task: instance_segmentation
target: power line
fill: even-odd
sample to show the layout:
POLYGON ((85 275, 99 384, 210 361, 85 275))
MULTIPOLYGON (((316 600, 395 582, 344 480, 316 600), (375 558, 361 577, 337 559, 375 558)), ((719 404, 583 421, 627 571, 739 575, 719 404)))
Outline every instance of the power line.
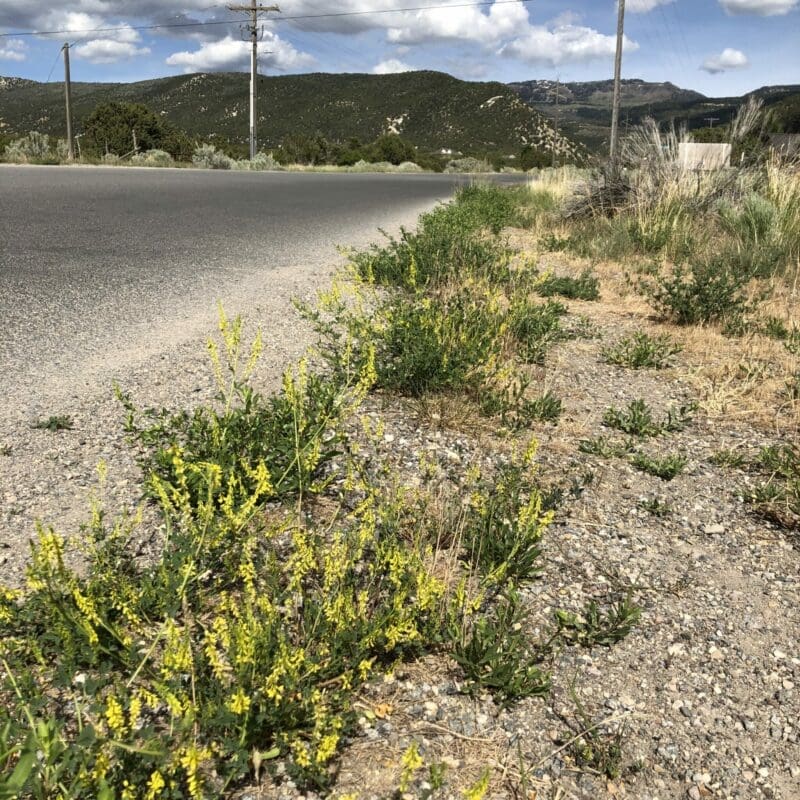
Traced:
MULTIPOLYGON (((278 22, 362 16, 433 10, 491 6, 534 2, 531 0, 481 0, 477 2, 470 2, 372 10, 273 17, 272 21, 278 22)), ((118 32, 207 27, 236 24, 237 20, 230 20, 214 20, 198 22, 172 23, 132 26, 131 25, 85 29, 70 29, 39 31, 23 31, 0 33, 0 38, 97 33, 113 33, 118 32)))

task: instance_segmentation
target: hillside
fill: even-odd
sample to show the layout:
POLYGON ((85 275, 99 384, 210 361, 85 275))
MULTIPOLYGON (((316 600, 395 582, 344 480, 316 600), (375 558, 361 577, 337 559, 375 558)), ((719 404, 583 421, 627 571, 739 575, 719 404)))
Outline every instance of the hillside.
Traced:
MULTIPOLYGON (((428 150, 447 149, 464 152, 497 151, 517 153, 527 144, 564 153, 575 153, 575 146, 563 137, 556 140, 550 123, 507 85, 492 82, 476 83, 462 81, 442 73, 425 71, 390 75, 342 74, 314 74, 259 78, 260 137, 265 147, 277 146, 288 133, 321 133, 329 139, 343 141, 353 136, 368 142, 387 130, 399 133, 417 146, 428 150)), ((220 136, 243 142, 248 137, 248 76, 237 72, 180 76, 128 84, 73 83, 73 104, 77 126, 100 102, 115 101, 142 102, 191 134, 204 139, 220 136)), ((0 131, 13 134, 36 130, 54 135, 64 136, 63 92, 61 83, 42 83, 0 78, 0 131)))
MULTIPOLYGON (((773 111, 776 128, 788 132, 800 132, 800 85, 763 87, 743 97, 709 98, 697 92, 680 88, 671 83, 652 83, 636 79, 622 81, 621 106, 621 123, 624 129, 640 123, 648 115, 662 122, 685 123, 690 130, 707 126, 710 117, 723 124, 729 121, 750 94, 762 98, 767 108, 773 111)), ((552 118, 555 113, 555 96, 558 88, 560 130, 568 136, 586 145, 590 150, 599 151, 607 146, 610 131, 613 80, 586 82, 562 83, 557 86, 555 81, 533 80, 509 84, 523 100, 544 115, 552 118)))

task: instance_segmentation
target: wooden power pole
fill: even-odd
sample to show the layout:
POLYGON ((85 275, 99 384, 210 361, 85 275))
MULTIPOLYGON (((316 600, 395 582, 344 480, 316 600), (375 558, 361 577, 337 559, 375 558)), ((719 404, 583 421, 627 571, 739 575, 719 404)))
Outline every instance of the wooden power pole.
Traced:
POLYGON ((74 147, 72 127, 71 94, 70 55, 70 44, 66 42, 63 47, 65 71, 65 94, 66 116, 67 143, 68 149, 68 160, 74 160, 74 147))
POLYGON ((243 5, 229 6, 229 10, 236 12, 244 12, 250 15, 250 22, 248 26, 252 44, 251 61, 250 106, 250 160, 254 159, 257 152, 257 83, 259 28, 258 22, 259 14, 263 12, 280 12, 279 6, 268 6, 260 5, 257 0, 251 0, 250 5, 243 5))
POLYGON ((610 145, 610 163, 612 171, 616 169, 619 129, 619 119, 621 88, 621 71, 624 35, 625 0, 618 0, 618 18, 613 97, 612 114, 612 123, 610 145))
POLYGON ((557 165, 557 151, 559 140, 559 129, 560 125, 559 112, 560 77, 559 76, 556 83, 555 104, 555 135, 556 135, 553 147, 552 158, 552 166, 554 169, 557 165))

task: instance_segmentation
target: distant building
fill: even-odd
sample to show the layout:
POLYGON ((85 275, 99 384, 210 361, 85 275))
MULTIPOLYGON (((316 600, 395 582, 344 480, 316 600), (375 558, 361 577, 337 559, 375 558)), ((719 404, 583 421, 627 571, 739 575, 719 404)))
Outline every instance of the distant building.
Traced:
POLYGON ((729 143, 704 143, 680 142, 678 160, 683 169, 694 171, 715 170, 730 167, 732 147, 729 143))

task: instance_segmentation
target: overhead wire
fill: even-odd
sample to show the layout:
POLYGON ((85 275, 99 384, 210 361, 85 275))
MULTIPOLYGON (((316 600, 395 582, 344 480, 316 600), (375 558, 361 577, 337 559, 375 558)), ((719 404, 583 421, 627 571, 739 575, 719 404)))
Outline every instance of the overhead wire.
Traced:
MULTIPOLYGON (((416 6, 399 8, 313 14, 275 16, 270 18, 270 22, 280 22, 376 15, 434 10, 492 6, 514 4, 527 4, 534 0, 479 0, 472 2, 416 6)), ((0 38, 63 35, 72 34, 111 33, 116 32, 208 27, 235 24, 239 19, 228 19, 226 20, 213 20, 177 23, 166 23, 134 26, 130 25, 84 29, 69 29, 42 31, 21 31, 0 33, 0 38)))

